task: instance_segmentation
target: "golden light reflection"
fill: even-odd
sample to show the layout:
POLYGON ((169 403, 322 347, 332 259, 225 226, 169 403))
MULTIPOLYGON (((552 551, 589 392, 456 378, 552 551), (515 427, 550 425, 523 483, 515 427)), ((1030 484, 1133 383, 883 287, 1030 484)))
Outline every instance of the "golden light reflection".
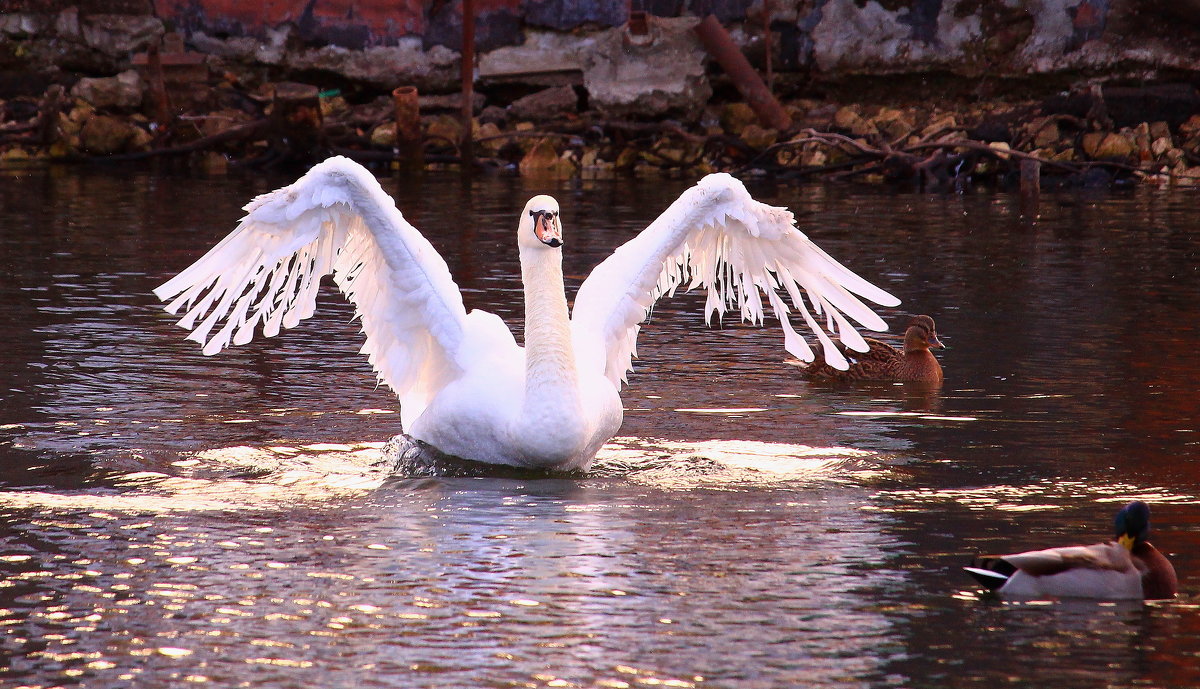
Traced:
POLYGON ((1082 498, 1104 503, 1121 503, 1137 499, 1153 503, 1200 504, 1200 497, 1177 492, 1165 487, 1141 487, 1126 483, 1090 484, 1078 481, 1044 480, 1026 485, 997 485, 966 489, 923 489, 878 491, 873 497, 894 501, 895 505, 890 507, 878 504, 864 505, 860 509, 890 512, 921 511, 928 502, 955 502, 973 510, 995 510, 1013 512, 1025 512, 1064 509, 1077 503, 1082 498))
MULTIPOLYGON (((0 507, 48 510, 86 510, 100 519, 111 520, 118 513, 159 514, 216 511, 272 510, 299 504, 339 500, 377 490, 392 476, 380 442, 362 442, 228 447, 203 451, 170 464, 187 475, 174 475, 158 471, 134 471, 115 478, 117 485, 133 490, 121 492, 75 491, 0 491, 0 507)), ((719 440, 688 442, 634 438, 616 438, 600 450, 593 472, 602 475, 617 475, 666 488, 681 489, 727 485, 733 488, 793 481, 866 481, 883 471, 881 463, 869 461, 875 454, 841 447, 824 448, 776 443, 719 440)), ((197 560, 163 551, 152 552, 170 564, 200 566, 197 560)), ((119 526, 124 530, 150 529, 155 522, 147 521, 119 526)), ((699 409, 695 412, 746 413, 754 409, 699 409)), ((238 548, 244 545, 228 540, 220 542, 221 548, 238 548)), ((365 548, 383 551, 390 546, 373 542, 365 548)), ((169 543, 174 536, 162 533, 157 539, 169 543)), ((62 528, 90 528, 86 525, 61 524, 62 528)), ((143 564, 147 558, 130 558, 130 564, 143 564)), ((271 533, 271 528, 262 526, 261 533, 271 533)))
POLYGON ((268 665, 281 667, 302 668, 308 668, 313 667, 314 663, 310 661, 302 660, 301 661, 279 658, 260 657, 246 659, 245 662, 249 664, 260 665, 268 665))
MULTIPOLYGON (((614 669, 619 675, 632 675, 631 681, 638 685, 645 686, 656 686, 686 688, 692 688, 705 680, 702 676, 695 675, 688 679, 664 677, 660 677, 654 671, 640 669, 625 665, 617 665, 614 669)), ((597 685, 614 687, 621 686, 629 687, 629 683, 622 680, 607 680, 608 683, 598 681, 597 685)))
POLYGON ((675 412, 705 414, 732 414, 753 413, 767 411, 767 408, 757 407, 746 407, 742 408, 680 408, 674 409, 675 412))
MULTIPOLYGON (((117 485, 138 490, 114 494, 83 491, 61 492, 35 491, 0 491, 0 506, 12 508, 30 508, 68 510, 86 509, 99 518, 112 519, 113 512, 158 513, 272 509, 301 502, 320 502, 363 493, 379 488, 389 475, 382 453, 383 442, 362 442, 358 443, 322 443, 291 446, 276 445, 262 448, 239 446, 207 450, 170 465, 195 474, 254 474, 255 478, 214 478, 172 475, 155 471, 135 471, 115 478, 117 485)), ((151 528, 152 522, 123 525, 122 529, 151 528)), ((88 528, 82 525, 67 524, 62 528, 88 528)))
POLYGON ((891 411, 842 411, 835 414, 841 416, 872 418, 906 417, 927 420, 956 421, 979 421, 978 417, 970 416, 949 416, 915 412, 891 411))
POLYGON ((603 447, 598 455, 593 471, 601 475, 616 474, 633 481, 670 489, 709 488, 729 487, 736 490, 751 485, 759 486, 796 482, 832 481, 860 483, 885 474, 887 470, 876 453, 844 447, 819 447, 782 443, 730 440, 716 440, 689 442, 647 438, 617 437, 603 447))

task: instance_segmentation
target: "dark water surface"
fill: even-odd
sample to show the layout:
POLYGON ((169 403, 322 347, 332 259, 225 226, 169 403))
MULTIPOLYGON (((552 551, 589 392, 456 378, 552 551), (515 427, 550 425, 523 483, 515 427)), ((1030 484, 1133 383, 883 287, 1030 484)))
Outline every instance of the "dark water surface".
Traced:
MULTIPOLYGON (((907 313, 934 314, 945 343, 946 385, 934 392, 887 386, 840 389, 807 385, 785 361, 779 328, 704 327, 700 295, 662 301, 642 335, 621 438, 604 450, 590 477, 575 479, 395 479, 378 464, 381 444, 399 430, 394 397, 373 382, 349 308, 330 290, 302 327, 207 359, 158 306, 150 289, 187 265, 233 227, 248 198, 290 181, 285 177, 194 177, 116 168, 2 173, 0 203, 0 686, 501 687, 789 687, 1200 686, 1200 400, 1200 195, 1190 190, 1050 195, 1036 224, 1021 221, 1014 198, 1002 195, 928 196, 843 188, 751 186, 758 198, 795 209, 803 227, 827 251, 906 302, 882 314, 898 331, 907 313), (1135 496, 1152 502, 1156 541, 1180 570, 1181 597, 1145 605, 1078 602, 1007 604, 980 598, 959 568, 975 552, 1101 541, 1119 504, 1135 496)), ((593 265, 676 198, 682 181, 544 183, 484 177, 469 184, 433 177, 416 184, 384 184, 445 257, 468 302, 519 322, 521 301, 514 241, 515 215, 530 194, 550 191, 563 203, 571 293, 593 265)))

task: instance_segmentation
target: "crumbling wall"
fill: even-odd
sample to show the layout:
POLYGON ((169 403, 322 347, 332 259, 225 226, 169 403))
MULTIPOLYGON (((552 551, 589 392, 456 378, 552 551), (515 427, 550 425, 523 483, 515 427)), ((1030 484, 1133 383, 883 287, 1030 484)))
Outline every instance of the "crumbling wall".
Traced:
POLYGON ((1181 22, 1177 2, 1146 0, 913 0, 906 2, 866 0, 817 0, 799 13, 801 62, 828 79, 850 73, 947 72, 968 78, 985 75, 1000 78, 1021 78, 1044 74, 1074 72, 1099 75, 1152 77, 1166 68, 1196 72, 1198 52, 1196 17, 1181 22))
MULTIPOLYGON (((628 8, 656 15, 717 16, 761 68, 769 51, 775 73, 802 77, 800 83, 831 83, 850 77, 934 73, 971 80, 983 77, 998 80, 1057 75, 1147 79, 1200 72, 1200 2, 1168 0, 634 0, 627 3, 596 0, 474 0, 480 79, 526 77, 541 86, 549 73, 569 74, 575 84, 584 84, 580 56, 609 41, 610 32, 626 23, 628 8), (511 56, 519 53, 527 67, 515 66, 511 56), (505 60, 508 67, 496 72, 494 65, 505 60)), ((190 47, 212 56, 220 69, 269 69, 275 78, 314 73, 384 89, 407 83, 432 92, 456 89, 461 35, 461 3, 451 0, 283 0, 253 4, 238 0, 85 0, 0 0, 0 98, 22 91, 41 92, 49 83, 116 74, 130 67, 130 58, 168 31, 181 32, 190 47)), ((686 72, 695 68, 690 59, 679 66, 686 72)))
POLYGON ((584 174, 618 171, 649 175, 747 169, 805 179, 876 178, 956 189, 975 180, 1039 179, 1027 167, 1080 185, 1135 180, 1189 184, 1200 181, 1199 0, 629 0, 476 0, 477 47, 471 108, 464 110, 460 97, 462 21, 461 0, 278 0, 255 4, 217 0, 0 0, 0 162, 187 156, 218 167, 230 159, 257 166, 302 163, 332 152, 387 163, 507 166, 525 173, 584 174))

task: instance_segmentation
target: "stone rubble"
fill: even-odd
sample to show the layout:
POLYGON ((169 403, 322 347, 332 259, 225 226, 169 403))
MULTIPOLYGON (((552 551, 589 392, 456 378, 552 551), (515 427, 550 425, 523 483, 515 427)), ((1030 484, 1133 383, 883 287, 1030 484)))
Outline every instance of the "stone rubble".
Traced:
MULTIPOLYGON (((1160 77, 1138 64, 1200 73, 1200 58, 1190 43, 1169 44, 1152 36, 1160 18, 1121 34, 1088 25, 1066 0, 1046 0, 1036 12, 997 6, 989 15, 965 0, 944 0, 891 11, 875 1, 829 0, 811 13, 798 3, 776 2, 772 21, 802 28, 798 62, 779 61, 773 88, 794 124, 786 130, 766 127, 704 50, 693 32, 697 17, 649 18, 644 32, 624 25, 554 30, 529 26, 517 41, 480 52, 469 131, 460 117, 459 52, 412 36, 359 49, 304 40, 292 24, 266 28, 257 38, 194 27, 178 37, 155 15, 86 13, 73 6, 53 12, 0 12, 0 74, 11 75, 0 80, 0 164, 185 156, 204 165, 273 164, 282 140, 269 129, 275 80, 309 82, 319 95, 320 152, 348 154, 373 163, 399 162, 390 91, 399 86, 418 87, 426 166, 461 165, 466 155, 464 132, 470 131, 474 164, 529 175, 698 175, 716 169, 784 178, 883 181, 949 189, 976 182, 1015 184, 1021 160, 1040 163, 1042 184, 1193 183, 1200 177, 1200 94, 1186 76, 1160 77), (148 49, 171 44, 197 58, 186 73, 163 52, 161 82, 149 67, 148 49), (1004 87, 1000 78, 1045 79, 1045 93, 1004 87), (1119 85, 1130 69, 1142 77, 1141 85, 1119 85), (929 17, 917 11, 926 6, 941 8, 929 17)), ((759 25, 749 18, 729 31, 762 71, 759 25)), ((1110 0, 1112 25, 1124 20, 1125 0, 1110 0)))

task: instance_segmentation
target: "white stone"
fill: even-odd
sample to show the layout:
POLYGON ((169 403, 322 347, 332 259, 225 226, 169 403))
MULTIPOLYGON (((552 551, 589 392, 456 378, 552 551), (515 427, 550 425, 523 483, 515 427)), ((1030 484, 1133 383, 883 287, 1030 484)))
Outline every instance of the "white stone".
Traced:
POLYGON ((98 14, 85 16, 80 22, 83 43, 105 55, 122 58, 128 57, 130 53, 146 49, 152 42, 158 40, 165 33, 165 28, 160 20, 151 16, 98 14))
POLYGON ((622 26, 595 35, 595 47, 585 55, 583 76, 591 107, 607 115, 660 115, 676 110, 691 114, 698 112, 708 101, 712 91, 705 74, 706 54, 693 30, 700 20, 693 17, 651 18, 649 35, 644 37, 630 37, 622 26))
POLYGON ((908 71, 915 67, 955 66, 964 58, 967 45, 982 38, 981 18, 977 15, 955 16, 959 0, 946 0, 937 18, 937 41, 932 44, 912 37, 912 25, 904 20, 908 9, 889 11, 874 0, 870 0, 860 7, 854 0, 831 0, 821 8, 821 20, 812 30, 813 56, 821 71, 851 71, 869 68, 882 68, 893 71, 908 71))
POLYGON ((28 37, 35 36, 43 30, 43 22, 41 17, 33 14, 19 13, 0 14, 0 34, 13 37, 28 37))
POLYGON ((113 77, 82 79, 73 86, 70 92, 71 96, 84 101, 99 109, 108 109, 131 110, 140 107, 144 93, 144 86, 140 77, 135 70, 128 70, 113 77))
POLYGON ((479 56, 478 75, 483 78, 502 77, 572 71, 582 71, 584 64, 583 55, 594 48, 595 36, 569 33, 538 31, 528 31, 524 45, 502 47, 479 56))
POLYGON ((398 45, 370 47, 362 50, 352 50, 338 46, 325 46, 315 49, 288 52, 282 61, 291 69, 313 69, 331 72, 386 88, 394 88, 401 85, 413 84, 421 88, 452 88, 458 83, 459 54, 443 46, 435 46, 428 51, 423 50, 420 38, 410 37, 401 40, 398 45))

